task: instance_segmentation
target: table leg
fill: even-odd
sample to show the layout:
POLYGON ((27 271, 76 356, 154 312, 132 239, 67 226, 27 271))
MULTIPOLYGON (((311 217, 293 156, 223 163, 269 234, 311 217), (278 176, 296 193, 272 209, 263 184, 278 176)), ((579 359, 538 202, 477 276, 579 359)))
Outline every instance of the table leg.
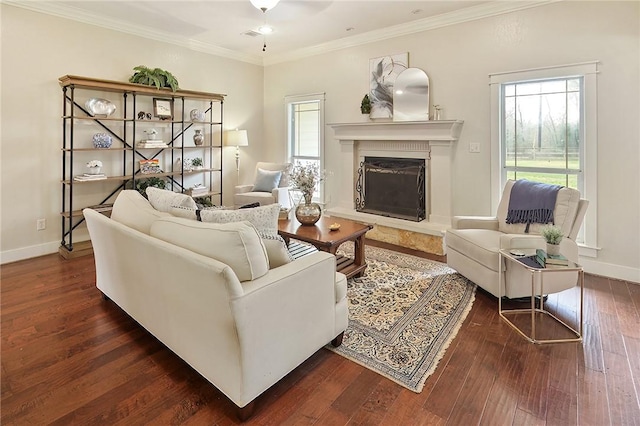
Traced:
MULTIPOLYGON (((354 264, 359 267, 365 265, 365 235, 363 234, 354 241, 354 264)), ((364 270, 357 274, 358 277, 362 275, 364 270)))

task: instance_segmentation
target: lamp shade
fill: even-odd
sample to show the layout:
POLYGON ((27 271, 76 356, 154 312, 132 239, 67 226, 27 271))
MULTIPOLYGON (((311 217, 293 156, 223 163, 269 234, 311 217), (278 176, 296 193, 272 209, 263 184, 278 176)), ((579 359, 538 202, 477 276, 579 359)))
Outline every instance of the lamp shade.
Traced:
POLYGON ((279 1, 280 0, 250 0, 253 6, 263 11, 264 12, 271 9, 277 5, 279 1))
POLYGON ((247 131, 245 130, 232 130, 226 132, 226 145, 231 146, 249 146, 247 131))

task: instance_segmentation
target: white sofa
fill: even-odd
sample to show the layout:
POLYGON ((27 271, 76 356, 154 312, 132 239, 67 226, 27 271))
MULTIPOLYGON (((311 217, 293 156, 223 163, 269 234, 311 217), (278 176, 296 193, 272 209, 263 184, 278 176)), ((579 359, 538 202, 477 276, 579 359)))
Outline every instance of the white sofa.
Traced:
POLYGON ((251 415, 254 399, 329 342, 339 345, 348 322, 345 276, 335 272, 335 257, 329 254, 318 252, 269 270, 264 246, 254 227, 247 222, 223 224, 204 223, 176 217, 156 210, 137 191, 122 191, 116 200, 111 219, 88 208, 84 212, 94 251, 96 268, 96 285, 99 290, 214 385, 239 407, 240 419, 251 415), (196 249, 202 253, 224 252, 232 260, 233 267, 209 256, 198 253, 183 247, 189 245, 201 245, 196 249))

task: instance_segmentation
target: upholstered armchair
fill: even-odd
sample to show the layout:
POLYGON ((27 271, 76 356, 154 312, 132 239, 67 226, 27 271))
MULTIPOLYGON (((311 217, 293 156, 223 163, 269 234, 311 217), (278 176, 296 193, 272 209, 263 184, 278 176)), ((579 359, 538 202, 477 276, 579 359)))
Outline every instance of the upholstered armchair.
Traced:
POLYGON ((291 208, 291 203, 289 193, 289 176, 291 167, 291 163, 277 163, 257 162, 256 167, 253 184, 239 185, 235 187, 234 200, 234 204, 236 208, 246 205, 256 203, 263 205, 277 203, 286 208, 291 208))
MULTIPOLYGON (((524 232, 528 225, 521 223, 507 223, 507 216, 512 187, 516 181, 510 180, 506 183, 495 217, 457 216, 453 218, 451 229, 447 230, 445 237, 448 265, 482 288, 495 296, 501 295, 510 298, 517 298, 531 296, 531 283, 521 273, 523 269, 510 268, 509 262, 503 262, 502 267, 504 288, 499 292, 499 249, 521 249, 546 248, 546 243, 540 235, 540 229, 545 225, 533 223, 529 225, 528 233, 524 232)), ((580 192, 574 189, 563 187, 558 191, 554 211, 554 224, 562 229, 564 237, 560 245, 560 252, 573 262, 578 262, 578 248, 575 240, 584 218, 589 201, 580 198, 580 192)), ((556 274, 557 278, 548 283, 545 280, 545 294, 555 293, 576 286, 577 274, 556 274)))

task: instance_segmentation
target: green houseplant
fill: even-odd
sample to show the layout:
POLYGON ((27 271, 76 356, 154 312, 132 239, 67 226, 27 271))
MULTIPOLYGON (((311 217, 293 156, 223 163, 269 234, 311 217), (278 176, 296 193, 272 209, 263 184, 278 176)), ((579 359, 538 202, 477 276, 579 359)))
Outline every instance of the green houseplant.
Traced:
POLYGON ((141 65, 133 68, 135 73, 130 77, 129 82, 134 83, 157 87, 159 89, 165 87, 171 88, 173 92, 177 91, 179 88, 178 80, 168 71, 158 68, 152 69, 141 65))
POLYGON ((547 244, 547 253, 550 254, 555 255, 559 254, 559 245, 563 237, 562 230, 558 227, 554 225, 548 225, 541 228, 540 234, 544 238, 547 244))
POLYGON ((147 187, 155 187, 161 189, 165 189, 166 185, 165 181, 163 179, 156 177, 147 178, 136 180, 135 189, 142 195, 147 199, 146 190, 147 187))
POLYGON ((197 169, 201 169, 203 166, 203 159, 199 157, 196 157, 191 160, 191 164, 197 171, 197 169))
POLYGON ((368 94, 365 94, 361 102, 361 113, 364 114, 369 114, 371 111, 371 103, 368 94))

